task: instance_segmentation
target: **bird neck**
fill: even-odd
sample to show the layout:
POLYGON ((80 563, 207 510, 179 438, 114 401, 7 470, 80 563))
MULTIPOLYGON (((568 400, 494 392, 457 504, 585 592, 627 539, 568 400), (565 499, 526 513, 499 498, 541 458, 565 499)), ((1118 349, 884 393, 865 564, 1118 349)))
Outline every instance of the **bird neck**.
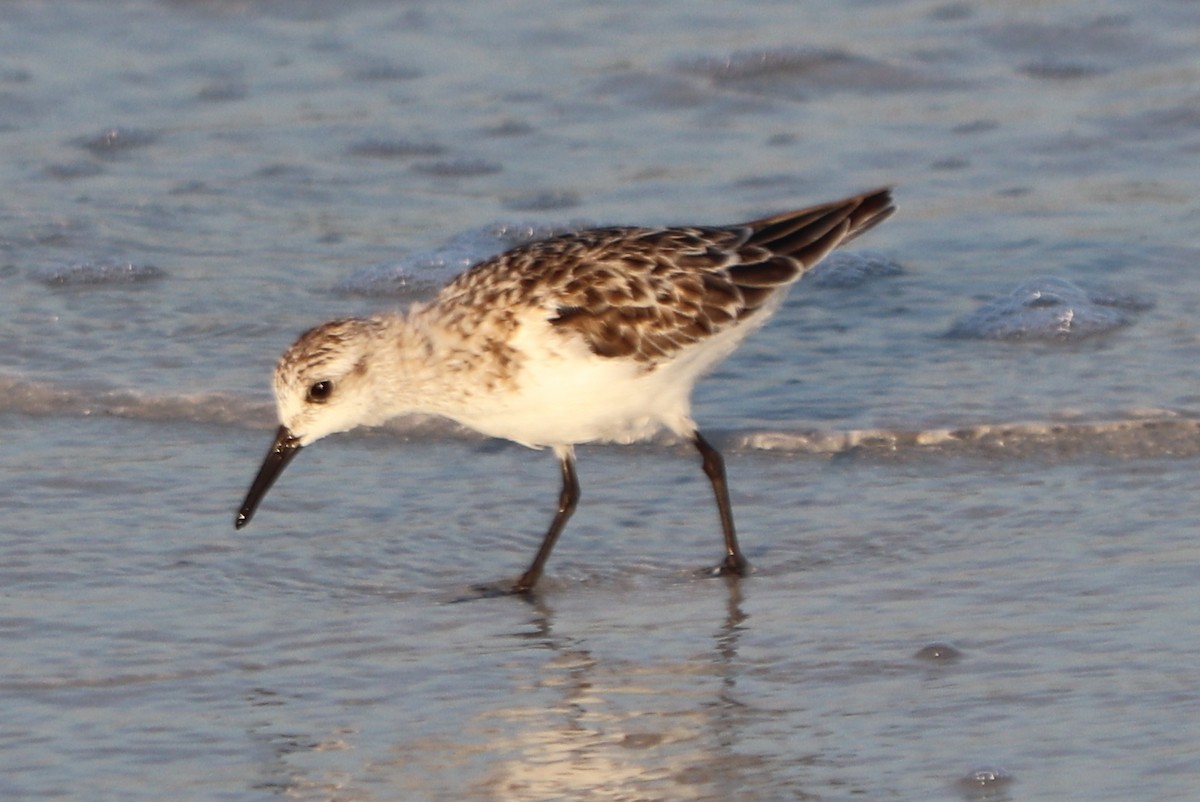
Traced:
POLYGON ((472 337, 458 325, 435 314, 435 309, 415 304, 407 315, 386 318, 383 336, 388 346, 382 350, 382 363, 375 379, 387 383, 377 389, 394 415, 410 412, 436 415, 464 422, 470 410, 476 407, 485 397, 494 395, 507 382, 511 382, 515 366, 497 357, 506 355, 496 350, 500 346, 487 338, 472 337))

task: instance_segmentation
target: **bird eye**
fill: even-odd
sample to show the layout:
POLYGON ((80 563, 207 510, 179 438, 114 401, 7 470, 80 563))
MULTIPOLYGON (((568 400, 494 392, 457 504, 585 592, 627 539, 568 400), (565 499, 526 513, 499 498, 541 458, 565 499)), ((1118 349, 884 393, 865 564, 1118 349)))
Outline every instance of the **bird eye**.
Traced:
POLYGON ((327 380, 323 380, 314 383, 310 387, 307 394, 307 401, 312 402, 321 403, 327 400, 332 395, 333 387, 333 383, 327 380))

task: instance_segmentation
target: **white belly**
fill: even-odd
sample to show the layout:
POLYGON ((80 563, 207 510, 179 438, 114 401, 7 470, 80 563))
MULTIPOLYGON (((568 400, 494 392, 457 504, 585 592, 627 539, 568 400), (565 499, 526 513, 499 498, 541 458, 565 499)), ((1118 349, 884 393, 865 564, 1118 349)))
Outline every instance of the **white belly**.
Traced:
POLYGON ((568 341, 550 332, 547 324, 523 327, 513 343, 524 356, 515 389, 497 391, 450 415, 456 420, 487 435, 507 439, 532 447, 567 445, 596 441, 631 442, 646 438, 664 428, 686 437, 696 430, 690 415, 690 395, 696 380, 734 351, 738 343, 769 316, 763 315, 751 325, 737 326, 678 352, 675 358, 650 370, 636 360, 596 356, 579 341, 568 341))

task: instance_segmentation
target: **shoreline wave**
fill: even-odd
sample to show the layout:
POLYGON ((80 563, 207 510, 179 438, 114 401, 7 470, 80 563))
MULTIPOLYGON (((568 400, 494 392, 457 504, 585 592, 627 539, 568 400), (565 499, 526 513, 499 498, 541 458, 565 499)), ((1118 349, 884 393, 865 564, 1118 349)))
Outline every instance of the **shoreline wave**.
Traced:
MULTIPOLYGON (((1068 458, 1074 455, 1105 455, 1124 458, 1200 456, 1200 418, 1164 409, 1131 411, 1126 417, 1101 420, 1056 420, 1012 422, 982 422, 953 426, 923 428, 708 430, 727 450, 821 457, 871 456, 896 458, 942 455, 1014 459, 1040 457, 1068 458)), ((267 430, 276 426, 273 402, 269 398, 253 399, 222 392, 169 395, 150 395, 128 390, 71 388, 0 376, 0 414, 34 417, 82 417, 103 416, 150 422, 168 422, 267 430)), ((450 421, 426 416, 412 416, 363 433, 365 437, 382 435, 407 439, 486 439, 450 421)), ((642 445, 651 448, 674 447, 678 442, 666 433, 642 445)))
POLYGON ((737 434, 731 441, 740 449, 826 456, 881 455, 898 457, 924 455, 968 456, 1012 459, 1053 457, 1066 458, 1076 455, 1103 455, 1126 458, 1200 456, 1200 419, 1178 415, 1164 410, 1153 416, 1138 415, 1123 419, 1066 422, 1048 421, 981 423, 952 427, 907 430, 901 429, 818 430, 789 432, 763 431, 737 434))

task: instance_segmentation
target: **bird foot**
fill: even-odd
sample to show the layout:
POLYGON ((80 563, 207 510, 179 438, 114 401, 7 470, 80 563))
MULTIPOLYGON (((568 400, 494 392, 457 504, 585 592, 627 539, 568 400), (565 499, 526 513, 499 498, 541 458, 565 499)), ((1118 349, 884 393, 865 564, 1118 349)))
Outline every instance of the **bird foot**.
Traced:
POLYGON ((749 563, 746 559, 739 554, 727 556, 725 560, 720 564, 705 571, 706 575, 714 577, 720 577, 729 576, 742 577, 747 576, 751 573, 752 569, 749 563))
POLYGON ((533 596, 532 588, 522 588, 517 584, 513 584, 506 581, 493 582, 471 585, 465 595, 453 599, 451 603, 456 603, 510 597, 529 599, 533 596))

